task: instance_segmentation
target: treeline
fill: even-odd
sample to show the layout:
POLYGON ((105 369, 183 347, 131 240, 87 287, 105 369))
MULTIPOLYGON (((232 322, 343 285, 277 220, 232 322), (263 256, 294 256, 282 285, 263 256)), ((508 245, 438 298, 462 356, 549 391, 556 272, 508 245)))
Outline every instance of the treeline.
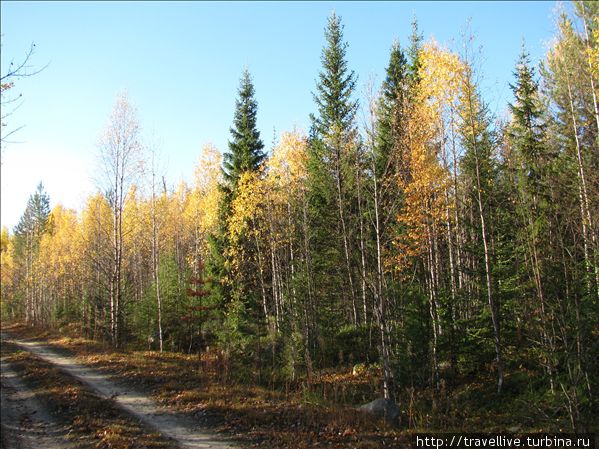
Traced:
POLYGON ((575 17, 560 15, 557 34, 540 68, 534 68, 524 47, 515 66, 507 119, 494 118, 483 99, 470 38, 459 55, 433 41, 424 43, 415 22, 408 46, 392 45, 384 83, 360 105, 356 97, 357 77, 348 64, 341 20, 333 13, 328 20, 314 98, 316 106, 309 132, 284 132, 268 154, 255 125, 258 109, 250 73, 242 75, 228 150, 223 155, 208 145, 202 152, 193 184, 169 188, 159 168, 157 152, 144 145, 134 110, 125 96, 118 99, 100 145, 104 181, 80 213, 58 206, 51 210, 42 186, 31 196, 24 215, 12 233, 2 232, 2 315, 37 325, 76 326, 93 338, 110 340, 116 347, 132 342, 163 350, 202 351, 217 344, 236 375, 247 378, 269 365, 272 379, 310 380, 316 370, 342 365, 379 364, 382 395, 398 401, 410 387, 444 390, 472 374, 494 377, 498 394, 510 389, 509 376, 517 372, 532 376, 531 385, 577 430, 588 428, 597 412, 599 292, 599 118, 596 84, 599 80, 599 40, 598 3, 575 2, 575 17))

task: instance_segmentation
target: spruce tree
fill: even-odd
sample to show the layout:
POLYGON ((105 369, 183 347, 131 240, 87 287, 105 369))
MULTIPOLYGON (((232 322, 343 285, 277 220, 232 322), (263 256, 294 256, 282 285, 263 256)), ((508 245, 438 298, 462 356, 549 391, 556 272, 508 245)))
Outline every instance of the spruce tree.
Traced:
POLYGON ((348 45, 343 38, 343 27, 339 17, 332 12, 325 28, 325 44, 321 55, 322 69, 319 75, 313 95, 317 108, 317 114, 311 115, 312 127, 310 135, 307 188, 310 228, 310 254, 316 294, 325 300, 320 302, 317 332, 326 337, 320 341, 331 341, 338 336, 344 323, 354 326, 363 321, 363 308, 360 304, 360 281, 358 261, 359 207, 357 189, 360 167, 359 150, 355 120, 358 103, 353 98, 356 81, 356 74, 347 67, 346 54, 348 45))
POLYGON ((410 46, 407 52, 409 63, 409 69, 408 71, 410 80, 414 84, 418 84, 419 80, 419 73, 421 65, 420 58, 420 49, 421 51, 423 37, 419 30, 416 17, 414 17, 411 25, 412 29, 412 32, 410 36, 410 46))
MULTIPOLYGON (((219 205, 219 224, 217 232, 208 238, 210 254, 206 264, 206 270, 211 288, 210 295, 215 301, 221 303, 224 316, 221 338, 227 346, 236 347, 248 338, 249 334, 256 334, 256 329, 249 327, 249 315, 256 306, 252 277, 252 272, 259 272, 250 256, 245 261, 246 270, 243 275, 234 275, 231 270, 231 252, 234 244, 229 237, 229 226, 231 215, 231 205, 236 196, 239 180, 243 173, 259 170, 266 156, 263 150, 264 146, 257 128, 257 102, 254 97, 255 91, 249 71, 245 70, 242 75, 235 105, 233 125, 230 129, 229 151, 223 154, 223 177, 225 182, 220 186, 222 190, 222 199, 219 205)), ((246 255, 255 253, 253 240, 240 235, 237 244, 237 250, 246 255)))
POLYGON ((30 195, 25 211, 14 230, 15 235, 20 236, 27 234, 34 234, 38 239, 46 228, 50 212, 49 201, 49 197, 45 191, 41 181, 38 185, 34 194, 30 195))
MULTIPOLYGON (((570 374, 585 366, 585 359, 579 351, 577 357, 568 349, 562 348, 555 330, 561 328, 574 334, 579 348, 584 348, 584 339, 576 317, 583 313, 584 303, 581 299, 585 267, 581 260, 573 254, 577 254, 576 246, 568 243, 571 230, 571 217, 576 215, 576 208, 571 209, 574 200, 564 187, 576 179, 573 162, 567 152, 560 155, 557 146, 558 139, 551 143, 548 137, 547 117, 528 54, 523 48, 516 66, 515 82, 511 87, 515 99, 509 106, 512 116, 507 132, 508 140, 516 159, 514 196, 516 200, 517 238, 516 256, 519 261, 519 296, 526 299, 524 313, 532 317, 526 324, 526 330, 531 337, 531 344, 540 357, 552 392, 558 382, 569 387, 578 384, 578 380, 573 380, 570 374), (567 376, 561 366, 568 366, 567 376), (569 363, 573 363, 578 366, 574 369, 569 363)), ((587 237, 583 227, 583 240, 587 237)), ((560 127, 553 124, 554 130, 560 127)), ((581 237, 576 234, 575 241, 581 237)))
POLYGON ((35 323, 39 321, 37 302, 38 282, 34 275, 34 262, 39 251, 40 242, 44 232, 49 231, 50 224, 49 219, 50 213, 49 198, 40 181, 34 194, 30 196, 24 213, 14 230, 15 238, 15 263, 17 267, 18 276, 21 280, 20 284, 23 289, 18 295, 25 298, 25 319, 27 323, 35 323))
POLYGON ((254 97, 254 88, 249 71, 245 70, 242 75, 238 92, 238 97, 236 101, 233 125, 230 129, 232 139, 229 142, 229 151, 223 154, 223 176, 233 191, 242 172, 257 170, 265 159, 264 146, 257 128, 257 103, 254 97))
POLYGON ((214 296, 223 299, 230 296, 230 286, 220 282, 228 276, 225 255, 229 243, 227 237, 227 225, 230 214, 230 205, 234 195, 238 180, 243 172, 257 170, 265 159, 264 146, 257 128, 257 102, 254 97, 255 91, 249 71, 244 69, 241 79, 235 106, 233 125, 230 129, 231 137, 229 144, 229 151, 223 154, 223 176, 225 181, 220 187, 222 191, 222 199, 219 205, 219 225, 216 234, 208 236, 208 244, 211 252, 206 265, 208 275, 214 279, 212 291, 214 296))
POLYGON ((392 153, 401 145, 400 140, 403 136, 403 129, 407 105, 408 85, 408 64, 404 53, 398 43, 394 43, 391 49, 388 67, 386 69, 386 78, 382 84, 381 93, 377 110, 375 154, 376 160, 375 165, 377 173, 376 174, 379 179, 390 173, 389 166, 392 153))
POLYGON ((477 289, 481 294, 481 304, 487 303, 491 319, 497 371, 497 392, 500 393, 503 385, 503 354, 501 332, 500 306, 493 276, 495 264, 492 245, 494 238, 492 223, 496 207, 493 203, 492 191, 495 175, 493 156, 495 144, 494 136, 490 129, 491 119, 488 109, 481 97, 477 86, 473 80, 473 74, 471 66, 467 64, 464 76, 459 109, 460 123, 459 132, 464 153, 461 163, 465 186, 465 206, 471 209, 470 219, 464 224, 471 229, 472 241, 466 242, 465 249, 470 252, 478 279, 477 289))
POLYGON ((547 163, 547 156, 544 145, 545 135, 545 128, 542 117, 543 113, 538 90, 538 85, 534 78, 534 70, 530 65, 530 57, 523 47, 514 75, 516 79, 516 83, 510 86, 514 94, 515 101, 508 106, 512 114, 512 123, 508 131, 513 145, 518 148, 526 174, 526 185, 533 195, 538 196, 540 192, 544 168, 547 163))
POLYGON ((319 74, 319 81, 316 87, 316 92, 312 94, 318 110, 318 116, 312 116, 315 130, 319 138, 332 137, 335 144, 340 145, 339 139, 346 137, 355 129, 354 121, 358 103, 352 97, 357 78, 354 72, 347 68, 346 54, 348 43, 343 41, 343 26, 339 17, 333 12, 329 18, 325 33, 326 45, 322 52, 321 59, 323 70, 319 74))

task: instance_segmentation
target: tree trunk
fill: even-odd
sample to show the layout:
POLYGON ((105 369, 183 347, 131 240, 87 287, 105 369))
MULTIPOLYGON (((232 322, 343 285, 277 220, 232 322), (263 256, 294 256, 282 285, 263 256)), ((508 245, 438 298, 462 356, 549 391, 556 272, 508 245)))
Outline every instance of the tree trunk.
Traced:
POLYGON ((596 251, 597 245, 593 224, 592 216, 590 210, 584 166, 578 134, 578 128, 573 104, 573 100, 569 76, 567 80, 568 96, 573 129, 575 139, 577 156, 579 188, 579 197, 580 205, 584 252, 587 275, 587 284, 590 296, 592 294, 599 297, 599 269, 594 252, 596 251), (591 274, 594 270, 594 275, 595 289, 592 288, 591 274), (589 228, 593 245, 589 244, 589 228))

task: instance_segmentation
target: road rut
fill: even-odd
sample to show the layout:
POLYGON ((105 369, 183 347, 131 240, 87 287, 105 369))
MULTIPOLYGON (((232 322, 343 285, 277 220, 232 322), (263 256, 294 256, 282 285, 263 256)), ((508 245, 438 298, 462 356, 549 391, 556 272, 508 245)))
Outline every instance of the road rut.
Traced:
POLYGON ((68 374, 84 383, 102 397, 111 399, 121 408, 145 424, 155 429, 163 435, 174 440, 177 444, 186 449, 238 449, 235 445, 222 439, 218 436, 205 431, 189 418, 181 416, 159 405, 146 395, 125 386, 119 385, 112 381, 110 376, 85 365, 74 358, 60 354, 47 345, 36 342, 18 340, 3 332, 1 336, 2 340, 10 342, 56 366, 68 374))

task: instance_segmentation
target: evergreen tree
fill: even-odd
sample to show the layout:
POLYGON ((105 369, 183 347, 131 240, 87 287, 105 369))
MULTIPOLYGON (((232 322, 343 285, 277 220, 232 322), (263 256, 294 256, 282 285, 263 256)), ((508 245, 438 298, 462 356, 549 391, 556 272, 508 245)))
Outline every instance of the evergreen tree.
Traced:
MULTIPOLYGON (((509 104, 512 117, 506 132, 513 158, 513 178, 515 183, 512 195, 518 220, 518 240, 517 255, 522 262, 521 271, 520 293, 529 299, 535 296, 540 304, 544 304, 547 291, 545 271, 542 254, 548 254, 547 242, 545 236, 548 224, 548 181, 549 159, 541 101, 539 96, 538 85, 534 77, 534 70, 531 66, 528 53, 523 48, 514 73, 516 79, 515 84, 510 85, 514 95, 514 102, 509 104), (525 278, 534 279, 534 283, 523 282, 525 278)), ((527 312, 532 312, 536 308, 534 303, 529 303, 527 312)))
POLYGON ((340 352, 331 344, 340 334, 344 323, 354 326, 364 321, 364 315, 365 291, 359 272, 363 267, 359 261, 362 252, 359 240, 361 226, 359 216, 360 207, 357 180, 361 178, 363 170, 361 163, 355 121, 358 104, 353 98, 356 81, 355 73, 349 70, 346 55, 348 45, 343 38, 343 26, 339 17, 333 11, 324 30, 325 42, 321 56, 322 66, 313 96, 318 111, 310 117, 312 122, 309 139, 306 186, 308 243, 310 263, 308 277, 313 280, 314 296, 320 298, 313 331, 314 341, 319 343, 316 362, 332 363, 340 352))
POLYGON ((235 105, 235 111, 233 125, 230 129, 232 139, 229 142, 229 151, 223 154, 223 177, 225 182, 219 186, 221 190, 221 198, 218 208, 218 223, 216 233, 208 235, 209 256, 206 265, 207 274, 212 280, 212 293, 216 299, 223 300, 230 297, 231 286, 223 281, 228 277, 227 261, 225 256, 229 243, 227 236, 228 221, 231 214, 231 202, 234 196, 239 178, 244 172, 257 170, 265 160, 264 146, 257 128, 257 103, 254 97, 254 88, 249 71, 245 70, 242 75, 235 105))
POLYGON ((21 237, 28 236, 33 236, 38 242, 41 235, 45 230, 48 224, 48 218, 50 213, 49 198, 40 181, 33 195, 30 196, 24 213, 20 219, 14 230, 14 234, 21 237))
POLYGON ((492 217, 495 211, 492 192, 494 181, 494 163, 492 155, 495 144, 493 135, 490 130, 490 118, 488 109, 481 98, 474 80, 471 66, 467 64, 463 79, 459 110, 460 122, 459 133, 465 153, 461 162, 466 192, 466 207, 470 209, 470 219, 465 220, 471 231, 471 240, 466 247, 471 253, 477 279, 476 291, 486 298, 481 303, 487 302, 494 344, 497 374, 497 392, 500 393, 503 385, 503 353, 501 337, 500 306, 493 275, 495 265, 492 246, 493 234, 492 217))
POLYGON ((238 97, 236 101, 233 125, 230 129, 232 139, 229 142, 229 152, 224 153, 223 171, 224 177, 230 188, 234 190, 239 178, 243 172, 257 170, 264 160, 265 156, 263 150, 264 146, 257 128, 257 103, 254 97, 254 88, 249 71, 245 70, 242 75, 238 92, 238 97))
POLYGON ((50 213, 49 198, 40 181, 34 194, 30 196, 24 213, 14 230, 15 240, 15 264, 22 289, 18 295, 25 298, 25 322, 34 324, 40 321, 39 299, 38 278, 34 272, 37 255, 39 251, 40 241, 44 232, 48 231, 50 226, 49 219, 50 213))
POLYGON ((248 335, 257 333, 256 329, 247 326, 248 316, 256 307, 256 293, 253 276, 258 272, 253 256, 256 251, 254 240, 242 234, 233 242, 230 237, 232 210, 232 205, 238 193, 240 179, 244 173, 250 173, 259 170, 265 159, 264 146, 257 128, 257 103, 254 97, 255 91, 249 71, 245 70, 242 75, 235 105, 235 111, 228 152, 223 154, 223 173, 224 183, 220 186, 222 195, 218 210, 218 223, 216 233, 208 237, 209 256, 205 267, 208 278, 212 300, 221 304, 223 308, 223 333, 219 336, 228 348, 239 348, 248 342, 248 335), (241 254, 241 265, 243 269, 234 274, 232 267, 232 254, 241 254))
POLYGON ((409 77, 413 84, 418 84, 419 80, 419 74, 421 66, 419 53, 421 49, 423 37, 419 31, 418 24, 416 17, 414 17, 411 25, 412 27, 412 32, 410 36, 410 47, 408 48, 409 70, 409 77))
POLYGON ((392 230, 399 207, 404 199, 396 177, 407 168, 405 138, 407 126, 408 76, 408 65, 404 53, 398 43, 394 43, 391 49, 385 80, 383 82, 376 112, 376 121, 372 145, 372 197, 368 209, 369 221, 373 226, 373 244, 376 249, 375 301, 376 317, 381 338, 379 343, 381 364, 383 368, 383 386, 385 397, 394 398, 396 370, 391 368, 391 329, 389 315, 391 293, 397 287, 385 273, 384 264, 392 249, 392 242, 399 230, 392 230))
MULTIPOLYGON (((318 137, 323 138, 330 137, 337 146, 341 145, 341 139, 348 138, 350 133, 355 130, 354 118, 359 104, 352 97, 357 79, 355 73, 347 69, 346 53, 348 45, 343 39, 343 26, 339 17, 333 12, 329 18, 325 33, 326 45, 322 52, 321 60, 323 69, 319 74, 319 81, 313 94, 318 110, 318 116, 312 116, 314 127, 318 137)), ((333 149, 339 151, 339 148, 333 149)))
POLYGON ((523 48, 516 67, 516 85, 510 85, 516 100, 508 106, 513 118, 509 132, 512 143, 518 148, 526 171, 526 185, 533 195, 538 196, 541 188, 540 182, 543 176, 542 172, 547 163, 547 156, 544 146, 545 127, 542 118, 543 114, 538 91, 538 85, 534 78, 534 70, 530 65, 530 59, 528 53, 523 48))
POLYGON ((404 123, 407 103, 408 87, 408 64, 404 53, 398 43, 394 43, 391 49, 388 66, 386 70, 386 77, 382 85, 377 114, 376 139, 375 150, 377 177, 380 179, 388 169, 391 153, 401 145, 400 140, 404 133, 404 123))
POLYGON ((548 56, 548 67, 542 69, 548 98, 542 96, 527 54, 523 49, 516 68, 516 81, 512 88, 515 100, 510 106, 512 118, 508 131, 508 138, 518 161, 516 174, 518 193, 517 207, 519 226, 517 255, 524 268, 520 274, 520 289, 529 300, 527 312, 535 318, 527 323, 532 346, 539 355, 540 366, 544 369, 551 391, 559 396, 563 392, 562 399, 568 408, 573 429, 584 428, 585 409, 594 407, 590 373, 596 370, 596 357, 588 356, 592 340, 590 323, 596 315, 595 299, 599 281, 592 248, 594 244, 592 203, 589 199, 589 174, 593 177, 592 161, 595 124, 591 97, 583 94, 588 82, 582 44, 566 17, 562 16, 560 30, 562 34, 548 56), (548 99, 552 108, 548 111, 543 101, 548 99))

